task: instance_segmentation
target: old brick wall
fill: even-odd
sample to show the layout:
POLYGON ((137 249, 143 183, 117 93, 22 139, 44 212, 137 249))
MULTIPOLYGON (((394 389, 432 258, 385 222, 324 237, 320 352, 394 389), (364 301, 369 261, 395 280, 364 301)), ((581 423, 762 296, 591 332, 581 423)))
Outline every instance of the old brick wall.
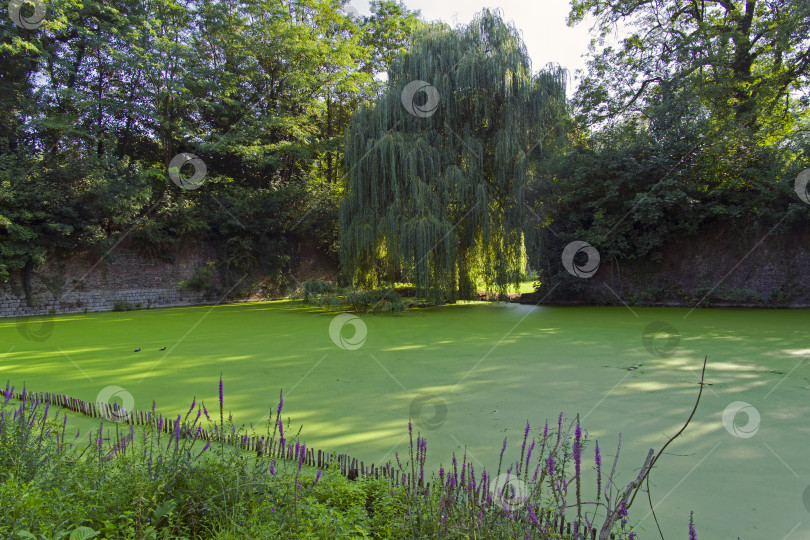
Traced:
POLYGON ((170 253, 157 257, 136 253, 123 244, 107 254, 88 252, 67 258, 55 258, 35 270, 31 281, 33 306, 27 306, 21 275, 14 275, 9 283, 0 284, 0 317, 9 317, 113 310, 117 304, 128 303, 133 309, 198 304, 207 301, 203 293, 186 290, 178 284, 190 278, 209 261, 217 261, 214 252, 208 245, 185 243, 174 248, 170 253))
MULTIPOLYGON (((544 303, 586 304, 609 304, 693 306, 810 307, 810 225, 770 232, 769 228, 743 233, 731 226, 718 226, 704 231, 697 236, 680 239, 663 249, 661 260, 601 260, 598 271, 590 278, 567 278, 570 283, 564 284, 549 294, 544 303)), ((518 302, 535 304, 546 292, 524 295, 518 302)))

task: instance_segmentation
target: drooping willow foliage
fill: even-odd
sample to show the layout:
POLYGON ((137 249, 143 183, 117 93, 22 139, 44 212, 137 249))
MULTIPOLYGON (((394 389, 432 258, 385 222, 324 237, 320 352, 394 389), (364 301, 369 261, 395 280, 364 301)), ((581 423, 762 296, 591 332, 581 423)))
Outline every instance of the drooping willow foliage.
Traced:
POLYGON ((389 70, 387 87, 375 102, 359 108, 349 129, 345 152, 349 183, 339 212, 342 266, 358 286, 370 286, 397 280, 415 283, 421 296, 436 301, 473 298, 476 281, 500 291, 521 279, 524 225, 528 224, 524 193, 541 140, 559 121, 565 107, 565 71, 557 67, 533 75, 530 60, 518 31, 498 14, 485 10, 467 26, 453 30, 443 25, 432 25, 417 34, 409 51, 400 55, 389 70), (413 100, 417 113, 408 112, 402 90, 415 80, 434 86, 416 93, 413 100))

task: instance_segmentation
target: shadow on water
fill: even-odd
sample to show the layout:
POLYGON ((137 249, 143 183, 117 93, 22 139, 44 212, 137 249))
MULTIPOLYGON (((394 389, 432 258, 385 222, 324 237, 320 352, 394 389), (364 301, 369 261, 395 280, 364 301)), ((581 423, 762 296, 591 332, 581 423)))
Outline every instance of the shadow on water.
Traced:
MULTIPOLYGON (((137 408, 148 408, 154 399, 166 413, 185 412, 193 397, 216 405, 218 374, 224 374, 227 407, 238 422, 260 427, 284 388, 286 413, 310 446, 335 450, 377 463, 407 450, 408 419, 428 440, 428 463, 434 468, 466 450, 475 466, 493 469, 504 437, 517 452, 527 420, 538 432, 546 418, 553 424, 561 410, 570 419, 579 413, 592 441, 598 439, 607 461, 622 434, 619 482, 629 481, 649 448, 658 448, 681 427, 695 400, 703 356, 709 355, 704 394, 699 410, 684 436, 671 446, 653 474, 653 500, 665 531, 682 531, 693 509, 708 538, 784 537, 799 522, 792 538, 810 531, 810 519, 801 497, 810 480, 806 452, 810 389, 806 312, 715 309, 592 307, 539 307, 515 304, 464 303, 397 314, 357 315, 364 333, 359 340, 356 327, 330 328, 336 315, 288 302, 54 316, 52 333, 42 341, 27 339, 14 320, 0 320, 0 377, 35 390, 61 392, 92 401, 103 387, 117 384, 133 394, 137 408), (739 436, 750 417, 740 412, 727 427, 723 422, 724 411, 735 402, 750 404, 760 415, 754 436, 739 436)), ((648 513, 640 503, 637 520, 648 513)), ((654 525, 649 519, 643 523, 649 533, 654 525)))

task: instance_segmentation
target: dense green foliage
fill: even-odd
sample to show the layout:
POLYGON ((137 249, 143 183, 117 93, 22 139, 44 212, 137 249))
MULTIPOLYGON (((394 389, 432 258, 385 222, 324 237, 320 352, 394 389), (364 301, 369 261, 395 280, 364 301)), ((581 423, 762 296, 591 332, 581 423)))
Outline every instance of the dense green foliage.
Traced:
POLYGON ((410 307, 415 303, 404 299, 395 288, 384 288, 368 290, 355 290, 350 287, 341 287, 330 282, 326 282, 320 279, 305 281, 301 288, 300 297, 303 303, 316 305, 330 309, 344 309, 348 307, 356 311, 375 312, 381 312, 402 311, 410 307))
POLYGON ((808 3, 782 0, 641 1, 574 0, 569 23, 593 16, 596 36, 590 66, 571 102, 565 103, 565 70, 556 66, 534 73, 518 31, 495 14, 484 10, 466 28, 426 23, 395 0, 373 0, 368 17, 353 17, 337 0, 242 0, 238 2, 54 0, 39 28, 24 28, 6 16, 0 23, 0 103, 5 113, 0 121, 0 283, 18 275, 30 303, 33 271, 46 260, 92 250, 98 258, 121 242, 150 256, 169 259, 175 243, 205 240, 218 251, 215 276, 201 275, 186 284, 218 297, 249 292, 260 275, 284 286, 296 245, 304 239, 342 263, 343 284, 361 291, 404 281, 416 284, 418 297, 435 303, 475 297, 478 286, 500 293, 523 277, 527 260, 547 288, 569 277, 560 266, 560 249, 573 239, 596 245, 606 265, 634 259, 659 260, 670 242, 722 225, 757 235, 778 222, 781 233, 808 220, 810 209, 791 191, 796 174, 808 166, 810 48, 808 3), (172 159, 185 152, 202 161, 171 170, 172 159), (184 187, 201 162, 206 168, 200 185, 184 187), (611 45, 610 29, 619 22, 628 35, 611 45))
POLYGON ((476 280, 505 292, 506 286, 520 282, 523 261, 524 189, 532 173, 531 164, 541 133, 558 123, 564 103, 564 71, 555 69, 532 74, 530 59, 516 29, 504 23, 499 15, 484 11, 467 27, 453 31, 442 24, 426 28, 415 36, 413 50, 397 57, 389 69, 387 87, 372 105, 361 107, 354 117, 347 137, 346 160, 350 174, 348 190, 341 207, 341 254, 345 273, 365 287, 382 282, 411 281, 421 290, 421 296, 435 300, 474 299, 476 280))
MULTIPOLYGON (((406 42, 416 17, 396 1, 372 1, 371 16, 353 20, 335 0, 274 1, 246 0, 235 2, 167 0, 146 3, 135 1, 56 0, 47 4, 47 15, 40 28, 20 28, 5 14, 0 23, 0 106, 4 112, 0 125, 0 282, 7 281, 11 272, 22 271, 23 281, 29 282, 32 270, 50 256, 66 255, 92 248, 101 252, 123 239, 152 256, 164 256, 169 246, 183 239, 210 240, 219 250, 219 270, 226 289, 248 272, 277 276, 287 260, 286 241, 291 237, 312 237, 326 253, 335 249, 337 201, 341 191, 342 133, 357 102, 377 91, 374 77, 406 42), (170 160, 183 151, 200 157, 207 170, 202 189, 184 190, 168 179, 170 160)), ((194 171, 189 164, 178 172, 187 179, 194 171)))
POLYGON ((675 241, 718 228, 736 229, 743 236, 762 238, 773 225, 781 235, 809 222, 810 208, 793 192, 797 174, 810 164, 810 3, 781 0, 724 0, 701 2, 670 0, 663 2, 574 0, 569 22, 575 23, 593 15, 597 37, 587 73, 573 99, 576 127, 571 130, 570 144, 541 163, 537 182, 531 186, 529 202, 541 224, 527 240, 531 266, 543 270, 544 291, 565 283, 554 294, 569 294, 584 284, 563 270, 559 256, 566 243, 581 239, 598 248, 604 266, 635 260, 661 261, 664 249, 675 241), (609 43, 611 31, 619 23, 627 33, 616 46, 609 43))

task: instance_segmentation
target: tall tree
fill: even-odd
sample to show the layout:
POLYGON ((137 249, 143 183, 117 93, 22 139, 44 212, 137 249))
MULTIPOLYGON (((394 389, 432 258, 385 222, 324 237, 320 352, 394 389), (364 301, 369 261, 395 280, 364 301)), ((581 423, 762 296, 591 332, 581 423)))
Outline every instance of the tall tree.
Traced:
POLYGON ((517 282, 522 271, 523 237, 526 210, 524 192, 531 175, 531 155, 537 148, 540 134, 557 122, 565 98, 564 71, 556 69, 533 76, 530 60, 517 30, 503 21, 499 14, 485 10, 466 27, 454 30, 442 25, 429 26, 416 34, 410 51, 397 57, 388 72, 388 86, 375 102, 358 109, 347 135, 346 156, 349 181, 340 216, 340 246, 344 269, 358 285, 373 285, 382 281, 405 280, 415 283, 421 294, 437 301, 474 297, 476 280, 503 291, 508 284, 517 282))
POLYGON ((700 102, 720 121, 732 121, 754 132, 766 127, 777 135, 789 133, 794 120, 789 113, 792 100, 810 97, 810 2, 791 0, 667 0, 652 2, 645 0, 572 0, 569 24, 580 22, 588 15, 593 15, 599 38, 594 40, 595 52, 590 63, 590 73, 582 81, 578 95, 580 104, 593 121, 608 118, 621 111, 643 109, 649 98, 689 84, 697 89, 700 102), (615 46, 604 46, 604 39, 620 25, 627 35, 615 46))

